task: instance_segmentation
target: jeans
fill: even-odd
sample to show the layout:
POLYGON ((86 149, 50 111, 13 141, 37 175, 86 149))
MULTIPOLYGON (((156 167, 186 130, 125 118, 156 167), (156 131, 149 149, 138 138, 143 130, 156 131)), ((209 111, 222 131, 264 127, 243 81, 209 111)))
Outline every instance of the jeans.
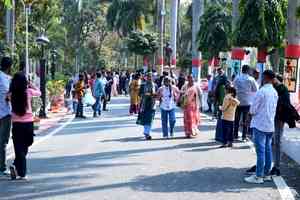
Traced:
POLYGON ((144 125, 144 135, 146 136, 150 136, 151 130, 151 125, 144 125))
POLYGON ((77 112, 78 102, 73 100, 73 112, 76 113, 77 112))
POLYGON ((162 125, 163 137, 168 137, 169 131, 168 123, 169 123, 170 129, 170 136, 173 136, 175 124, 176 122, 175 109, 169 110, 170 111, 162 109, 161 110, 161 119, 162 125))
POLYGON ((233 143, 233 130, 234 122, 232 121, 222 120, 222 128, 224 140, 223 144, 224 142, 224 144, 233 143))
POLYGON ((242 133, 242 138, 245 139, 249 131, 249 126, 247 122, 248 117, 250 108, 250 106, 238 106, 236 110, 235 118, 234 129, 234 138, 237 139, 238 137, 238 135, 240 123, 241 114, 242 116, 242 128, 243 126, 242 133))
POLYGON ((259 129, 254 128, 253 131, 254 135, 254 139, 256 150, 257 158, 257 162, 256 167, 257 165, 256 172, 256 176, 259 177, 264 177, 264 176, 269 174, 272 166, 272 133, 263 132, 258 130, 259 129))
POLYGON ((275 121, 275 125, 274 142, 274 149, 275 155, 274 162, 274 166, 278 169, 280 168, 281 154, 281 138, 283 134, 284 128, 284 122, 281 121, 276 119, 275 121))
POLYGON ((94 116, 96 114, 101 115, 101 97, 96 97, 96 101, 94 105, 93 104, 94 116))
POLYGON ((7 145, 9 141, 10 136, 11 122, 11 116, 9 115, 0 119, 0 172, 2 172, 6 171, 6 151, 7 145))

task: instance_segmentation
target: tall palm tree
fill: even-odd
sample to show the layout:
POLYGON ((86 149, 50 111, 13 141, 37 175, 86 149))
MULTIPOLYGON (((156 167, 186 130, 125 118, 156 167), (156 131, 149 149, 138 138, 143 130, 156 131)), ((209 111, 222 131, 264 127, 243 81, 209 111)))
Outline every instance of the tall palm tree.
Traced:
POLYGON ((150 15, 153 11, 154 5, 154 1, 152 0, 149 3, 149 0, 113 0, 110 6, 109 7, 107 15, 107 20, 108 24, 112 30, 116 31, 121 37, 126 36, 132 31, 135 30, 144 30, 145 28, 145 24, 149 19, 150 15))

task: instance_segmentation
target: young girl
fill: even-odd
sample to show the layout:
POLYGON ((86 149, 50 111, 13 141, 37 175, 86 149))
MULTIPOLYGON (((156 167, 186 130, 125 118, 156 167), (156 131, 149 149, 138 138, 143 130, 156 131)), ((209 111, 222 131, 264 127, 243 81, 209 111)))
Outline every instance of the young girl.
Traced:
POLYGON ((34 131, 33 124, 33 116, 32 112, 31 101, 33 96, 40 96, 41 92, 36 88, 30 84, 28 84, 26 77, 23 73, 20 72, 15 74, 12 80, 10 88, 11 95, 12 115, 12 124, 13 122, 12 135, 13 140, 15 155, 15 159, 13 164, 10 168, 11 173, 11 177, 13 180, 17 178, 21 180, 26 179, 26 157, 28 152, 28 148, 33 144, 34 131))
POLYGON ((220 110, 222 111, 222 128, 224 139, 223 144, 220 148, 231 147, 233 146, 233 131, 235 115, 236 110, 237 106, 241 103, 236 99, 236 90, 234 87, 230 86, 229 85, 226 89, 226 95, 224 99, 223 104, 224 105, 220 106, 220 110))

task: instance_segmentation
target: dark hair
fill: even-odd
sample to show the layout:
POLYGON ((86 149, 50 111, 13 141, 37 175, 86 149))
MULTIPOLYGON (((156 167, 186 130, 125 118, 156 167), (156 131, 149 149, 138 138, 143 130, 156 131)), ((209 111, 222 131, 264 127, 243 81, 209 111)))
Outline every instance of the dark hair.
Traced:
POLYGON ((276 79, 281 82, 283 82, 283 78, 282 75, 278 74, 276 74, 276 79))
POLYGON ((99 72, 97 72, 96 75, 97 78, 101 78, 101 73, 99 72))
POLYGON ((250 69, 250 66, 248 65, 243 65, 242 68, 242 73, 248 73, 250 69))
POLYGON ((226 86, 226 89, 227 93, 233 94, 231 95, 235 98, 236 97, 236 93, 237 93, 235 88, 231 86, 226 86))
POLYGON ((13 78, 10 86, 11 98, 12 111, 16 114, 20 116, 26 115, 25 114, 28 107, 27 92, 27 87, 28 83, 25 75, 21 72, 17 73, 16 73, 13 78))
POLYGON ((264 76, 262 77, 266 77, 270 79, 274 79, 275 77, 275 73, 271 70, 265 70, 262 75, 264 76))
POLYGON ((12 59, 9 57, 3 57, 1 61, 1 69, 2 71, 6 71, 11 68, 11 67, 13 63, 12 59))

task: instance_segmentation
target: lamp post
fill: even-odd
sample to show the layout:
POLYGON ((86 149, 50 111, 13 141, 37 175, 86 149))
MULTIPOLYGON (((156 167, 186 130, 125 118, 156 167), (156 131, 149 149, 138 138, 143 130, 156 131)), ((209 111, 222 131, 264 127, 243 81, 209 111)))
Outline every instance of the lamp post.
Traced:
POLYGON ((26 22, 25 23, 26 29, 25 33, 26 49, 25 72, 26 76, 30 75, 29 74, 29 15, 31 8, 32 4, 37 0, 21 0, 21 1, 23 5, 25 14, 25 18, 26 22))
POLYGON ((41 94, 42 104, 39 115, 40 118, 45 118, 47 117, 46 112, 46 60, 44 51, 45 46, 50 42, 46 35, 40 35, 36 40, 36 41, 41 47, 42 55, 41 53, 40 66, 40 88, 41 94))

